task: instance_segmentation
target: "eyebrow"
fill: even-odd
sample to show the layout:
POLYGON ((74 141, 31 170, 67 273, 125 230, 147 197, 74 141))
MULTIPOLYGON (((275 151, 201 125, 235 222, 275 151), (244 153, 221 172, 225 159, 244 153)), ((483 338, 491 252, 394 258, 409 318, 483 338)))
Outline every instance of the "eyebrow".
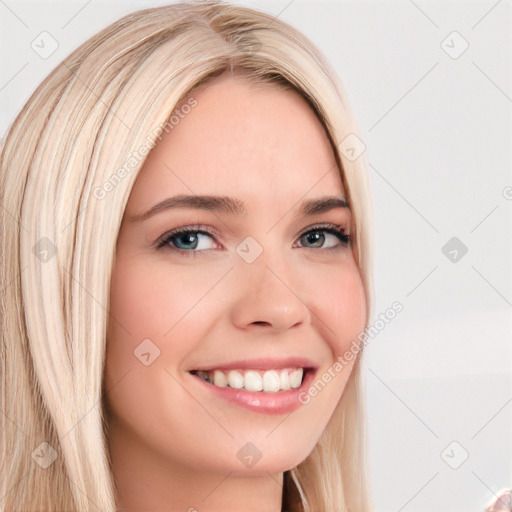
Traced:
MULTIPOLYGON (((192 208, 206 210, 213 212, 225 213, 239 215, 247 215, 247 210, 244 202, 238 199, 227 196, 197 195, 180 195, 168 198, 158 203, 142 214, 130 216, 128 220, 132 222, 144 221, 158 213, 172 209, 181 208, 192 208)), ((307 200, 302 203, 299 212, 304 215, 313 215, 323 213, 336 208, 344 208, 350 210, 348 203, 345 198, 336 196, 324 196, 316 199, 307 200)))

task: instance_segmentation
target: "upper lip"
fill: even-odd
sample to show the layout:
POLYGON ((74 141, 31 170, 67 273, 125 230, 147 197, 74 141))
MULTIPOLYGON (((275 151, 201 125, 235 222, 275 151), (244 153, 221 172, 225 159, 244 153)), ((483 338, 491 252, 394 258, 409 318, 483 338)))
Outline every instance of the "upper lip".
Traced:
POLYGON ((243 359, 235 361, 211 364, 193 368, 189 371, 209 371, 217 369, 222 370, 249 369, 259 369, 263 370, 272 369, 299 368, 306 368, 315 369, 318 367, 310 360, 303 357, 286 357, 288 358, 276 359, 265 358, 249 359, 243 359))

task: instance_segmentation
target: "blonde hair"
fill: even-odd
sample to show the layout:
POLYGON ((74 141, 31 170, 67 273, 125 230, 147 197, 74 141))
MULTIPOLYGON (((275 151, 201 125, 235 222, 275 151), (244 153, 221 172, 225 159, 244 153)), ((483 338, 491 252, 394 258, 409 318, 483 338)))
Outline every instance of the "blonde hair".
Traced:
MULTIPOLYGON (((370 238, 371 203, 364 155, 355 160, 344 158, 339 144, 350 134, 360 133, 337 78, 321 54, 301 33, 278 19, 250 9, 214 1, 172 5, 131 13, 95 35, 64 60, 41 84, 19 114, 9 132, 1 153, 0 198, 2 207, 0 239, 1 393, 0 511, 116 511, 116 492, 107 448, 102 379, 104 366, 111 272, 118 232, 131 189, 144 161, 136 161, 127 171, 126 163, 135 150, 147 144, 149 134, 161 133, 179 103, 199 86, 226 71, 235 72, 257 83, 269 83, 296 90, 307 100, 323 124, 333 148, 352 213, 357 260, 367 298, 367 326, 371 311, 370 238), (121 168, 115 188, 102 199, 95 194, 121 168)), ((284 474, 283 507, 291 512, 366 512, 371 509, 367 485, 365 445, 365 422, 360 371, 361 351, 337 408, 315 449, 302 463, 284 474)))

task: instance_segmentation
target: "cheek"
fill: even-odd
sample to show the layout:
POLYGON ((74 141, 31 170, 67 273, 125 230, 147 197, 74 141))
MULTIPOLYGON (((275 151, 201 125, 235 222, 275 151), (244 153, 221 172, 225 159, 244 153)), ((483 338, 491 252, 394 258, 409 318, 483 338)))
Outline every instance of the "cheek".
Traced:
POLYGON ((336 319, 341 333, 340 340, 346 342, 348 338, 351 340, 355 338, 364 330, 367 316, 367 306, 364 288, 360 275, 355 265, 353 270, 347 273, 344 277, 342 288, 343 290, 339 293, 332 312, 332 317, 336 319))
POLYGON ((304 391, 299 398, 311 417, 315 417, 320 423, 323 418, 322 429, 326 427, 327 423, 341 399, 356 362, 361 343, 358 338, 366 326, 367 305, 363 282, 355 262, 351 261, 337 267, 332 266, 326 274, 319 273, 317 277, 323 284, 315 289, 312 285, 306 292, 312 299, 309 305, 312 311, 312 321, 316 323, 316 329, 321 332, 329 353, 325 357, 325 363, 319 370, 308 390, 304 391))
POLYGON ((345 351, 350 344, 365 328, 367 312, 367 305, 363 283, 358 269, 354 261, 351 260, 342 265, 332 266, 324 273, 318 275, 316 280, 310 280, 309 290, 305 290, 305 295, 311 298, 310 306, 313 312, 312 321, 317 320, 318 328, 329 342, 332 351, 336 356, 345 351))
MULTIPOLYGON (((107 348, 104 387, 107 391, 106 398, 109 412, 114 417, 138 432, 156 432, 153 422, 158 416, 160 425, 188 432, 191 428, 179 423, 186 422, 187 416, 201 414, 196 402, 188 400, 182 387, 170 374, 179 379, 179 368, 186 365, 187 359, 206 336, 217 311, 219 299, 213 288, 226 272, 224 268, 202 273, 184 265, 180 268, 165 262, 144 261, 119 253, 112 275, 110 299, 110 315, 107 336, 107 348), (191 407, 186 413, 177 417, 171 412, 175 410, 175 402, 191 407), (149 351, 150 364, 146 365, 136 356, 149 351), (148 338, 154 345, 148 344, 148 338)), ((159 435, 164 439, 166 434, 160 431, 159 435)))
POLYGON ((110 300, 110 315, 107 339, 107 370, 113 377, 114 371, 117 377, 130 368, 137 368, 140 363, 134 355, 134 351, 146 339, 151 340, 160 351, 158 363, 176 366, 192 351, 207 332, 216 311, 217 300, 212 300, 216 295, 214 288, 222 288, 222 284, 216 286, 229 269, 224 267, 198 272, 196 267, 183 265, 179 267, 164 261, 146 261, 119 254, 112 276, 110 300))
POLYGON ((215 283, 219 272, 198 272, 191 267, 184 266, 179 268, 170 264, 133 262, 120 260, 116 263, 116 267, 113 273, 111 289, 111 312, 114 322, 122 325, 129 333, 147 336, 151 334, 159 338, 165 337, 183 319, 187 316, 215 283))

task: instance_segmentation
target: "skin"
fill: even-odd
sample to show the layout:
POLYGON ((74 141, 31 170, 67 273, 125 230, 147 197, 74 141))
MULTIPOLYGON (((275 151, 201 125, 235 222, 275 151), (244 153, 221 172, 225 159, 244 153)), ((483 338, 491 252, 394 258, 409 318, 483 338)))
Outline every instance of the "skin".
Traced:
POLYGON ((320 230, 320 243, 301 235, 317 223, 335 223, 351 231, 351 213, 345 207, 310 216, 298 214, 301 201, 331 195, 346 197, 331 146, 322 125, 304 99, 295 92, 272 85, 253 85, 245 79, 224 74, 194 92, 198 105, 165 136, 150 153, 132 189, 120 229, 111 284, 110 312, 112 319, 108 328, 105 380, 109 446, 119 497, 119 511, 277 512, 281 510, 283 473, 303 461, 314 448, 342 395, 354 363, 347 364, 315 398, 290 414, 262 414, 231 404, 211 394, 187 372, 202 365, 263 357, 275 358, 293 355, 307 357, 318 366, 317 378, 327 371, 365 326, 366 300, 353 245, 345 246, 336 236, 320 230), (230 196, 246 202, 246 216, 189 208, 167 209, 143 221, 131 220, 164 199, 180 194, 206 194, 230 196), (151 244, 171 229, 198 224, 211 227, 217 234, 200 238, 198 247, 182 255, 175 248, 190 247, 190 241, 181 237, 159 250, 151 244), (249 235, 264 249, 260 256, 249 265, 234 250, 249 235), (160 355, 146 367, 133 352, 148 337, 160 350, 160 355), (236 453, 249 441, 257 447, 262 459, 250 468, 241 463, 236 453))

